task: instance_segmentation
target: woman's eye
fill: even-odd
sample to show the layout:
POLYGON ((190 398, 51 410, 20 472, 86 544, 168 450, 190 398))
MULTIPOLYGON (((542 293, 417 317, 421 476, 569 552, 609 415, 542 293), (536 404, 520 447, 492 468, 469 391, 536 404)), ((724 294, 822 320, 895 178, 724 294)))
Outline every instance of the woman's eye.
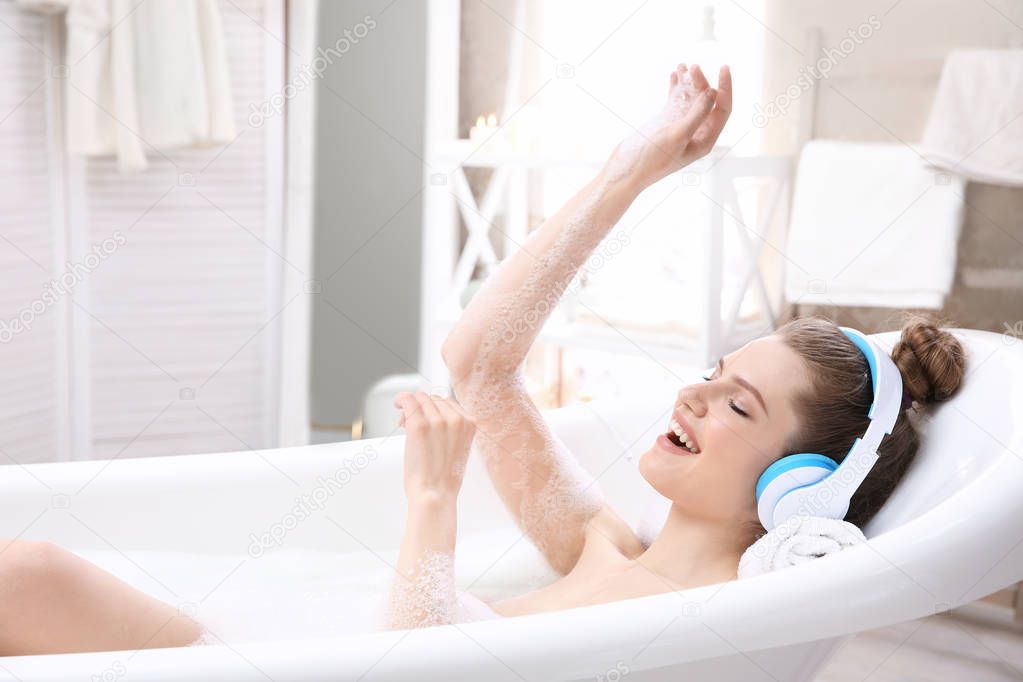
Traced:
POLYGON ((729 404, 733 410, 744 417, 748 417, 748 414, 736 406, 733 401, 729 400, 729 404))
MULTIPOLYGON (((732 400, 729 400, 728 403, 732 410, 744 417, 749 418, 749 415, 735 404, 732 400)), ((713 379, 713 375, 704 375, 703 378, 706 381, 710 381, 713 379)))

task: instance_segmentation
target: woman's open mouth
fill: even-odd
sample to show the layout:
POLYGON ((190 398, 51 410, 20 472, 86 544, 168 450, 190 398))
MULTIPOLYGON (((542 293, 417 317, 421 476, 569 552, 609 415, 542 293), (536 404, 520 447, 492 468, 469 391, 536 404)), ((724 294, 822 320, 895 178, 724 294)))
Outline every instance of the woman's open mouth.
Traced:
POLYGON ((700 454, 701 451, 700 446, 692 435, 690 430, 681 424, 682 417, 674 413, 669 422, 667 432, 663 434, 668 443, 673 446, 678 454, 700 454))
POLYGON ((659 435, 656 442, 658 446, 667 451, 674 454, 691 456, 699 453, 688 448, 673 431, 659 435))

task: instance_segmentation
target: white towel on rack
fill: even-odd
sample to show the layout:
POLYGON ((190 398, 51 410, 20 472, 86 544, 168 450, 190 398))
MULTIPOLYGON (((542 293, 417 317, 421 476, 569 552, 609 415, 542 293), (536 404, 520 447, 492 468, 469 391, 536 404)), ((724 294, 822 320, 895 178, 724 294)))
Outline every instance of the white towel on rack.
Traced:
POLYGON ((951 51, 946 58, 936 96, 930 112, 921 144, 921 153, 936 166, 980 182, 1012 186, 1023 186, 1023 49, 972 49, 951 51))
POLYGON ((785 287, 786 298, 792 303, 858 306, 940 308, 953 283, 963 210, 963 182, 959 177, 928 168, 914 151, 904 145, 815 140, 804 146, 799 162, 787 248, 785 287))
POLYGON ((136 0, 19 0, 27 7, 45 12, 66 6, 67 41, 66 78, 67 145, 70 152, 91 156, 116 155, 121 171, 146 169, 146 153, 161 150, 229 143, 236 137, 225 45, 219 11, 215 0, 176 0, 172 2, 140 2, 136 0))
POLYGON ((754 542, 741 556, 737 573, 739 579, 747 578, 813 560, 866 541, 865 537, 858 527, 846 521, 815 516, 797 515, 780 524, 754 542))

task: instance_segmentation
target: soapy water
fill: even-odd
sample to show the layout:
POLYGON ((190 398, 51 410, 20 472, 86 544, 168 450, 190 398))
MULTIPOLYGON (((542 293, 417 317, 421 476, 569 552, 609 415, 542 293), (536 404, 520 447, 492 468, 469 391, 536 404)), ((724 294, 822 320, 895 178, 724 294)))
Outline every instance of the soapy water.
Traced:
MULTIPOLYGON (((285 548, 270 550, 258 559, 244 553, 218 555, 165 551, 71 550, 137 588, 175 607, 209 629, 196 644, 212 644, 354 635, 388 629, 390 589, 396 579, 397 549, 341 552, 285 548)), ((459 598, 470 584, 472 594, 487 602, 514 596, 549 584, 558 578, 531 544, 517 541, 521 534, 509 527, 460 535, 454 565, 454 592, 459 598)), ((411 603, 422 603, 417 595, 411 603)))

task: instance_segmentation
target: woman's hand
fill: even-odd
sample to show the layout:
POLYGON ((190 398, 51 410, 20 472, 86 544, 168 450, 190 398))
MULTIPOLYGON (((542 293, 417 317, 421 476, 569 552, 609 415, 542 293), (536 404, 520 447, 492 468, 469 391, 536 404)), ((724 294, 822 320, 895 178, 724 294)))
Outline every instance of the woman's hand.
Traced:
POLYGON ((457 496, 461 486, 469 450, 475 431, 475 422, 454 400, 419 392, 414 393, 402 392, 396 396, 394 405, 403 412, 399 424, 406 429, 405 463, 405 490, 409 501, 427 495, 457 496))
POLYGON ((667 102, 661 112, 633 135, 618 145, 610 157, 605 171, 612 180, 627 179, 641 190, 707 154, 715 144, 729 116, 732 105, 732 89, 730 71, 727 66, 722 66, 718 78, 718 89, 712 88, 697 64, 688 69, 684 63, 671 73, 667 102))

